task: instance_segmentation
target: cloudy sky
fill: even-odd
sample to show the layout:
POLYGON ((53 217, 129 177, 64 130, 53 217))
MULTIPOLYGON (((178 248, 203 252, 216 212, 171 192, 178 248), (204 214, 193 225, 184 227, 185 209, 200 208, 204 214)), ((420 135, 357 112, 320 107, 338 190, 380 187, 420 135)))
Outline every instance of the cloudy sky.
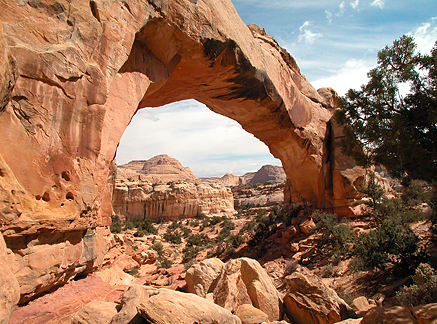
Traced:
MULTIPOLYGON (((262 27, 294 56, 302 72, 316 89, 322 87, 333 87, 341 96, 350 88, 357 88, 366 81, 366 72, 376 65, 377 52, 404 34, 414 35, 420 51, 428 53, 437 39, 437 4, 435 0, 351 0, 347 1, 327 0, 232 0, 243 21, 247 24, 253 23, 262 27)), ((280 161, 273 157, 266 146, 250 134, 246 133, 238 123, 212 112, 201 104, 194 101, 186 101, 154 109, 144 109, 138 112, 125 132, 119 146, 117 153, 117 163, 122 164, 135 159, 148 159, 158 154, 167 154, 179 160, 185 166, 189 166, 197 177, 221 176, 228 173, 240 175, 250 171, 255 171, 265 164, 281 165, 280 161)))

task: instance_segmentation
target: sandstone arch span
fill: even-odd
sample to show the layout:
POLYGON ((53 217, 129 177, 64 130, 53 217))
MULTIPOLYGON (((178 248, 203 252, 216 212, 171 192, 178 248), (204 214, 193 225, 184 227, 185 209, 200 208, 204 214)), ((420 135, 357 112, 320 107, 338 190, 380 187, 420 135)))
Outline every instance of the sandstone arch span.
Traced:
MULTIPOLYGON (((98 227, 109 225, 111 208, 111 164, 122 133, 137 110, 146 107, 156 107, 179 100, 195 99, 205 104, 212 110, 235 120, 267 145, 274 156, 280 159, 290 180, 293 199, 305 199, 316 207, 330 209, 346 215, 354 195, 353 179, 357 178, 353 162, 340 156, 335 148, 336 127, 331 124, 331 109, 335 104, 335 97, 328 89, 318 93, 305 79, 293 58, 258 26, 244 26, 230 0, 64 0, 18 1, 0 0, 0 161, 0 197, 4 203, 0 210, 0 222, 8 247, 25 255, 23 241, 77 247, 76 258, 47 260, 47 267, 63 264, 64 270, 49 280, 67 280, 60 275, 70 270, 70 276, 77 272, 86 271, 99 264, 98 227), (47 241, 43 239, 49 233, 61 233, 47 241)), ((34 282, 21 289, 22 296, 29 296, 45 289, 43 284, 34 282)), ((22 272, 18 277, 20 284, 32 278, 22 272)))

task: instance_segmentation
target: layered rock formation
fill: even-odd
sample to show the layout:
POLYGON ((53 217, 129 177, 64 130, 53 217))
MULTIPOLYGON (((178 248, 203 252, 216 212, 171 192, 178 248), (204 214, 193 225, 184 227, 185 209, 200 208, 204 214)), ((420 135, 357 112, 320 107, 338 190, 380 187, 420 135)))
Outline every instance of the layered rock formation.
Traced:
POLYGON ((174 183, 155 185, 149 182, 127 182, 121 181, 116 184, 114 196, 114 212, 120 217, 124 219, 133 218, 137 217, 142 219, 146 217, 150 217, 155 221, 162 216, 166 220, 176 220, 182 218, 190 218, 198 216, 233 216, 235 213, 233 195, 230 189, 218 184, 214 184, 186 182, 174 183))
POLYGON ((347 215, 354 196, 353 179, 349 179, 347 170, 354 166, 339 163, 339 154, 335 140, 337 133, 331 122, 332 113, 328 108, 336 104, 331 93, 319 95, 300 72, 295 60, 258 26, 244 26, 230 0, 181 0, 69 1, 65 0, 17 1, 0 0, 0 11, 0 198, 3 203, 0 210, 0 225, 7 245, 20 260, 11 267, 12 271, 19 278, 22 296, 52 289, 55 284, 64 282, 76 274, 98 266, 99 237, 97 227, 109 226, 112 209, 113 160, 118 143, 124 130, 137 110, 146 107, 156 107, 172 102, 192 98, 204 103, 212 110, 235 120, 267 145, 273 155, 281 160, 291 185, 290 195, 295 201, 304 199, 318 208, 327 208, 347 215), (29 266, 40 254, 55 255, 52 262, 29 266), (57 254, 43 253, 46 249, 64 251, 60 260, 57 254), (56 268, 55 274, 49 275, 42 269, 48 265, 56 268), (70 233, 74 233, 74 243, 70 243, 70 233))
POLYGON ((212 182, 207 182, 197 179, 188 167, 183 167, 179 161, 166 155, 160 155, 144 161, 132 161, 118 168, 115 189, 113 197, 113 210, 121 219, 150 217, 154 220, 161 218, 168 220, 176 220, 182 218, 190 218, 198 216, 231 216, 235 215, 233 195, 231 190, 222 185, 212 182))

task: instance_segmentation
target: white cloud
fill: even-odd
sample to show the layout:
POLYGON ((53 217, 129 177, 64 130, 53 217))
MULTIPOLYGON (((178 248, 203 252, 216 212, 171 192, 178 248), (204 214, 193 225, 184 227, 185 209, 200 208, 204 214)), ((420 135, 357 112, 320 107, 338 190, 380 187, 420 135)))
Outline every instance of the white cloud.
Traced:
POLYGON ((368 82, 367 72, 373 67, 371 63, 361 60, 351 59, 346 62, 342 68, 332 74, 331 76, 324 78, 311 82, 311 83, 316 89, 324 87, 330 87, 334 89, 339 95, 344 95, 350 88, 359 89, 361 85, 368 82))
POLYGON ((274 158, 270 153, 266 145, 247 132, 236 122, 213 112, 200 103, 191 100, 155 108, 146 108, 139 111, 135 116, 122 137, 117 153, 117 163, 122 164, 135 159, 147 159, 159 154, 166 154, 177 159, 185 166, 189 166, 197 177, 209 176, 221 176, 227 173, 241 175, 249 171, 255 171, 265 164, 271 164, 280 165, 280 161, 274 158))
POLYGON ((357 9, 359 5, 359 0, 355 0, 354 2, 350 2, 350 6, 355 10, 357 10, 357 9))
POLYGON ((331 11, 327 10, 325 11, 326 17, 328 20, 329 24, 332 24, 332 15, 333 15, 331 11))
POLYGON ((305 21, 303 25, 299 28, 300 32, 299 36, 298 37, 298 42, 303 42, 307 45, 312 45, 318 38, 322 38, 324 36, 320 33, 314 33, 307 27, 312 26, 312 22, 308 21, 305 21))
POLYGON ((341 16, 344 14, 346 5, 344 1, 340 3, 339 8, 339 13, 336 15, 341 16))
POLYGON ((433 17, 429 22, 424 23, 413 31, 408 34, 413 36, 417 45, 417 50, 422 53, 429 54, 431 50, 434 46, 437 39, 437 17, 433 17))
POLYGON ((387 0, 374 0, 371 4, 372 6, 379 7, 381 9, 383 9, 385 5, 386 1, 387 0))

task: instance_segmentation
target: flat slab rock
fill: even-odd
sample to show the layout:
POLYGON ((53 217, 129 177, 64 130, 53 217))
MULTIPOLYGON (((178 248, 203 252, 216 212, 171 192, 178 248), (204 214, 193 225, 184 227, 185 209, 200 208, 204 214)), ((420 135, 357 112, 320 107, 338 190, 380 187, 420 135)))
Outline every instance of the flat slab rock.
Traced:
POLYGON ((90 275, 83 279, 78 281, 73 281, 53 292, 30 302, 25 306, 18 308, 12 313, 9 324, 47 324, 70 323, 72 317, 77 312, 86 304, 100 297, 107 302, 115 302, 120 297, 121 293, 97 276, 90 275))

